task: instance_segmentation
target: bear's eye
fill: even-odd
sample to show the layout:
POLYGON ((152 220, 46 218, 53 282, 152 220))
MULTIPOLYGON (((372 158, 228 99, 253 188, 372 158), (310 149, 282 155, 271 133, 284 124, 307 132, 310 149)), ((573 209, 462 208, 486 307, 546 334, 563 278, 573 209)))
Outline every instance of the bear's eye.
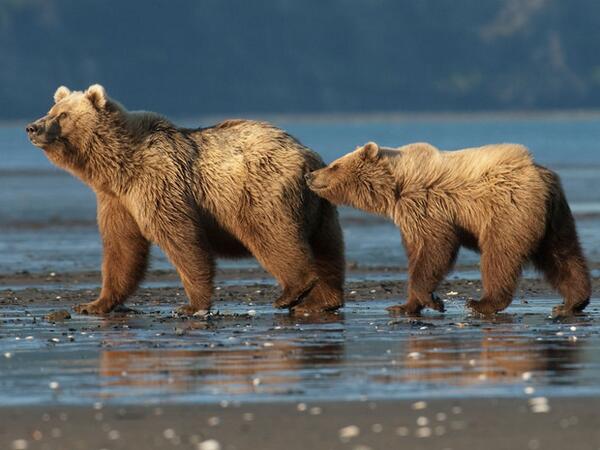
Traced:
POLYGON ((66 118, 68 115, 68 113, 66 112, 61 112, 58 117, 59 120, 62 119, 66 118))
POLYGON ((329 168, 333 171, 337 171, 339 169, 339 165, 334 165, 329 168))

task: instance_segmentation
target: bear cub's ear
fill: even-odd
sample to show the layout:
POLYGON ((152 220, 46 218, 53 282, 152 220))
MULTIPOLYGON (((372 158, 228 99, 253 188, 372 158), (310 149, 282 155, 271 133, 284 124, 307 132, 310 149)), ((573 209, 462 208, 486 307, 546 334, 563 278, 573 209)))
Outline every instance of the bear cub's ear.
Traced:
POLYGON ((104 87, 98 84, 94 84, 89 87, 85 92, 85 96, 89 99, 94 106, 99 109, 105 107, 107 100, 107 96, 104 87))
POLYGON ((71 94, 71 92, 68 88, 64 86, 59 86, 55 92, 54 96, 54 100, 56 104, 57 103, 66 97, 71 94))
POLYGON ((379 145, 373 142, 369 142, 363 146, 362 151, 362 155, 364 159, 375 159, 378 157, 379 153, 379 145))

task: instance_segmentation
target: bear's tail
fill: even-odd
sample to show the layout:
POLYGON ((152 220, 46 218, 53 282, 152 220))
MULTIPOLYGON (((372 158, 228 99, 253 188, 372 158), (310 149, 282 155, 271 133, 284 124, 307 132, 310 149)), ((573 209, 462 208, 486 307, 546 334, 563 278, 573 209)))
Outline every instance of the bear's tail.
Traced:
POLYGON ((588 305, 591 294, 591 284, 588 266, 580 245, 576 229, 575 221, 565 195, 559 176, 554 172, 544 167, 535 165, 548 190, 546 209, 546 226, 545 233, 532 259, 536 267, 544 273, 547 280, 564 297, 564 307, 568 313, 581 311, 588 305))

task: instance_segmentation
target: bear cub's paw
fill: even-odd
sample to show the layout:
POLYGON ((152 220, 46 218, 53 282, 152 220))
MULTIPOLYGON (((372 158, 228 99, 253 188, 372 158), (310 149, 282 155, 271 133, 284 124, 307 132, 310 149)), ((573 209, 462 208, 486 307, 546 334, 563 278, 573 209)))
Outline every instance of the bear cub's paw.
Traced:
POLYGON ((338 309, 344 305, 337 305, 317 304, 314 302, 306 302, 295 306, 289 310, 294 315, 303 315, 307 316, 312 315, 326 313, 332 313, 338 310, 338 309))
POLYGON ((415 302, 407 303, 402 304, 398 305, 394 305, 387 308, 386 309, 390 314, 395 315, 419 315, 423 307, 421 304, 415 302))
POLYGON ((430 308, 439 312, 445 312, 445 306, 443 302, 436 294, 432 293, 431 296, 430 300, 428 300, 422 303, 422 306, 430 308))
POLYGON ((583 314, 581 310, 575 310, 570 308, 563 304, 561 304, 554 307, 552 311, 552 319, 561 319, 583 314))
POLYGON ((492 316, 496 314, 497 310, 495 306, 488 301, 482 299, 478 301, 474 300, 468 300, 466 303, 466 307, 475 313, 479 314, 483 316, 492 316))

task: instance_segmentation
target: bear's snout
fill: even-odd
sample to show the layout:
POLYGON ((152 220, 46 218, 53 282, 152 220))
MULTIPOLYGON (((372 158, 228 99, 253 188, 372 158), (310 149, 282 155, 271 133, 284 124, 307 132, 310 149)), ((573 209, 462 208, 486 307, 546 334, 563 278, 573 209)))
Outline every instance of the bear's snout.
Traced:
POLYGON ((27 125, 25 129, 31 142, 38 147, 43 147, 54 142, 61 132, 60 126, 57 120, 51 120, 45 117, 33 122, 27 125))
POLYGON ((26 126, 26 131, 29 135, 33 135, 38 134, 44 128, 37 122, 32 122, 26 126))
POLYGON ((313 191, 325 189, 327 187, 327 183, 323 174, 322 169, 305 174, 305 179, 308 187, 313 191))

